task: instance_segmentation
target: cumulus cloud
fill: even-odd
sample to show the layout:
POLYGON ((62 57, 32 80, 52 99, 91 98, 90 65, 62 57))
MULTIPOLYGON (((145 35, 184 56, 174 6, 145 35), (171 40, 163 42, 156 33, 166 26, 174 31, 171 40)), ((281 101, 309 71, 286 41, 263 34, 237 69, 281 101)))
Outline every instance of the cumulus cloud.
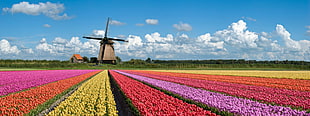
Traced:
POLYGON ((146 34, 145 37, 148 43, 149 42, 164 42, 173 41, 173 37, 172 34, 169 34, 165 37, 160 37, 160 34, 157 32, 150 34, 146 34))
POLYGON ((206 34, 198 36, 197 38, 197 42, 202 42, 205 48, 206 47, 216 49, 226 50, 224 47, 224 41, 218 41, 217 38, 213 37, 211 37, 210 33, 206 33, 206 34))
MULTIPOLYGON (((99 50, 100 41, 91 39, 84 39, 82 42, 81 38, 77 37, 71 37, 70 39, 60 38, 62 37, 57 37, 55 38, 49 42, 46 38, 42 38, 39 43, 40 44, 36 45, 34 52, 39 55, 40 58, 43 59, 58 59, 67 60, 73 54, 80 54, 83 56, 93 57, 97 57, 99 50)), ((104 35, 104 31, 102 30, 94 30, 92 34, 92 36, 102 36, 104 35)))
POLYGON ((245 30, 247 29, 246 23, 242 20, 237 21, 239 22, 233 23, 227 28, 229 29, 223 29, 225 30, 218 31, 214 34, 216 38, 223 39, 225 42, 227 44, 234 47, 238 47, 246 49, 251 48, 256 48, 257 46, 256 42, 254 42, 258 40, 258 34, 254 33, 256 32, 250 32, 249 30, 245 30))
POLYGON ((189 24, 180 22, 179 24, 173 24, 173 27, 177 29, 179 31, 191 31, 192 29, 191 25, 189 24))
POLYGON ((185 58, 185 56, 191 55, 195 54, 195 49, 197 49, 197 47, 192 43, 196 43, 194 41, 185 34, 174 36, 172 34, 168 34, 163 36, 157 32, 155 32, 150 34, 146 34, 142 40, 140 36, 130 35, 127 37, 128 43, 119 43, 115 44, 116 54, 124 56, 139 58, 144 58, 148 57, 155 58, 167 59, 172 58, 185 58))
POLYGON ((73 54, 78 53, 76 54, 81 54, 89 56, 97 56, 99 49, 99 45, 100 45, 99 41, 93 40, 88 40, 85 42, 81 42, 80 38, 78 37, 73 37, 69 40, 58 37, 56 37, 51 43, 47 42, 46 38, 42 38, 40 41, 40 42, 36 47, 35 52, 38 54, 40 54, 41 58, 46 59, 51 59, 51 57, 46 57, 44 56, 49 56, 64 58, 68 58, 73 54))
POLYGON ((44 24, 43 27, 50 28, 51 26, 52 25, 46 24, 44 24))
MULTIPOLYGON (((284 26, 279 24, 275 26, 275 32, 253 32, 248 29, 247 24, 243 19, 230 24, 226 29, 219 30, 213 33, 205 33, 195 37, 191 37, 184 33, 170 34, 161 34, 157 32, 146 34, 141 36, 135 35, 121 36, 130 42, 121 42, 115 41, 114 47, 117 56, 119 56, 124 60, 128 60, 136 58, 143 59, 149 57, 153 59, 245 59, 268 60, 310 60, 310 40, 294 40, 288 30, 284 26)), ((97 57, 100 44, 98 40, 84 39, 84 40, 77 37, 72 37, 68 39, 57 37, 49 41, 45 38, 42 38, 38 43, 35 49, 19 49, 15 46, 13 46, 6 40, 0 40, 0 54, 14 54, 21 57, 23 52, 32 54, 32 57, 38 57, 42 59, 58 59, 67 60, 72 54, 77 53, 83 56, 93 57, 97 57), (36 56, 35 54, 40 54, 36 56)), ((94 30, 92 35, 97 36, 104 36, 104 30, 94 30)), ((0 55, 1 59, 4 55, 0 55)))
POLYGON ((29 48, 24 48, 26 49, 22 49, 21 51, 27 54, 33 54, 34 53, 33 49, 29 48))
POLYGON ((260 33, 249 31, 246 22, 242 20, 238 20, 240 21, 235 22, 230 25, 225 29, 217 31, 212 34, 208 33, 192 38, 185 34, 181 34, 173 35, 174 34, 161 35, 160 33, 156 32, 150 34, 146 34, 142 40, 141 37, 132 35, 128 37, 129 43, 118 43, 115 45, 116 50, 116 54, 129 58, 145 58, 149 57, 157 59, 201 59, 218 58, 223 59, 230 58, 245 59, 268 60, 284 60, 288 59, 295 60, 297 59, 302 60, 309 60, 310 50, 310 41, 306 40, 302 40, 298 41, 294 40, 290 37, 290 33, 285 29, 283 25, 277 25, 275 29, 277 36, 271 34, 267 32, 260 32, 260 33), (273 37, 279 37, 283 40, 285 44, 278 43, 278 41, 273 37))
POLYGON ((145 22, 150 25, 157 25, 158 24, 158 20, 156 19, 146 19, 145 22))
POLYGON ((9 43, 10 42, 5 39, 2 39, 0 42, 0 54, 3 55, 12 54, 16 54, 16 55, 20 53, 21 51, 16 47, 18 46, 13 46, 9 43))
POLYGON ((292 39, 291 36, 291 34, 285 29, 283 25, 278 24, 276 27, 276 32, 283 40, 285 44, 284 48, 283 49, 284 54, 285 54, 289 55, 287 56, 291 58, 301 57, 297 59, 308 60, 310 59, 306 59, 310 57, 310 41, 308 40, 301 40, 297 41, 292 39))
POLYGON ((109 23, 109 24, 114 25, 118 25, 118 26, 127 24, 116 20, 111 20, 109 23))
POLYGON ((292 35, 285 29, 283 25, 281 25, 277 24, 276 29, 277 34, 284 40, 285 44, 286 47, 289 48, 291 49, 289 50, 294 50, 294 51, 296 50, 297 51, 301 49, 301 48, 300 44, 296 41, 292 40, 290 36, 292 35))
POLYGON ((37 4, 32 4, 28 2, 21 2, 17 4, 13 4, 11 8, 8 8, 8 7, 1 9, 5 12, 9 12, 13 14, 16 13, 23 13, 29 15, 38 15, 42 14, 55 20, 59 20, 70 19, 73 17, 67 15, 66 13, 63 13, 65 9, 64 4, 54 3, 49 2, 43 3, 41 2, 37 4))
POLYGON ((105 31, 103 30, 93 30, 92 36, 101 37, 103 37, 105 33, 105 31))

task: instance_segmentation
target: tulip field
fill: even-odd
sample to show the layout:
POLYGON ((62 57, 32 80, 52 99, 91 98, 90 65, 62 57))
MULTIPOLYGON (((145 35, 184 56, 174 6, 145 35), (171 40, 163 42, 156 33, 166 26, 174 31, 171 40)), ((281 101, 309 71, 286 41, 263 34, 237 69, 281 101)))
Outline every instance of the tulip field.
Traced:
POLYGON ((66 115, 107 115, 111 116, 122 115, 163 116, 161 115, 188 116, 204 116, 233 115, 250 116, 254 115, 261 116, 310 116, 310 71, 256 71, 234 70, 28 70, 26 71, 0 71, 0 115, 6 116, 25 115, 47 115, 51 116, 66 115))

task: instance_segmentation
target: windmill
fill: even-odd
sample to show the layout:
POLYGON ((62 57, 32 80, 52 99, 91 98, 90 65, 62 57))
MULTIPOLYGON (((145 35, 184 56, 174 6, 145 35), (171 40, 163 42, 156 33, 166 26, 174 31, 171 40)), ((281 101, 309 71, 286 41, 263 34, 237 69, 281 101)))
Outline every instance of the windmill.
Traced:
POLYGON ((111 38, 107 37, 108 27, 110 18, 108 18, 106 26, 105 34, 104 37, 97 37, 83 36, 83 38, 90 39, 101 40, 100 43, 100 49, 99 54, 97 59, 98 61, 98 63, 114 64, 116 63, 116 59, 114 49, 114 45, 113 47, 114 42, 111 40, 118 41, 128 42, 127 40, 111 38))

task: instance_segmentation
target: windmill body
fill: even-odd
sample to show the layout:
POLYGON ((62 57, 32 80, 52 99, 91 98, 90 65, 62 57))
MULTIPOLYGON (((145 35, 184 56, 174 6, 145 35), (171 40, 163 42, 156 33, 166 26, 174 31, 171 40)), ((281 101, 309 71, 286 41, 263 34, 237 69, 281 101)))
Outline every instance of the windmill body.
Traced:
POLYGON ((98 63, 113 64, 117 63, 116 62, 116 59, 114 49, 114 45, 113 47, 114 42, 111 40, 118 41, 129 42, 127 41, 122 39, 108 38, 107 35, 108 26, 109 22, 109 17, 108 19, 105 32, 105 36, 103 38, 101 37, 90 37, 86 36, 85 38, 85 36, 82 38, 90 39, 101 40, 100 43, 100 48, 97 60, 98 60, 98 63))

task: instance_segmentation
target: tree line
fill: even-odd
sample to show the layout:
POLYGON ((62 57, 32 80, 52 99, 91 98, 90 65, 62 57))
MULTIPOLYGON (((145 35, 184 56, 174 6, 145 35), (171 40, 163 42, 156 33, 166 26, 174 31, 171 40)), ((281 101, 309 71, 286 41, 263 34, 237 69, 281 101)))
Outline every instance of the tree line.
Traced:
MULTIPOLYGON (((169 64, 177 63, 194 64, 285 64, 302 65, 310 65, 310 62, 304 61, 293 61, 285 60, 281 61, 277 60, 267 61, 247 60, 243 59, 218 59, 214 60, 151 60, 153 64, 154 63, 171 63, 169 64)), ((149 58, 144 61, 147 61, 145 62, 150 61, 149 58)))
POLYGON ((120 57, 117 57, 117 65, 102 64, 104 65, 96 65, 97 59, 96 57, 86 58, 88 57, 84 56, 84 63, 70 63, 69 61, 51 60, 24 60, 18 59, 14 60, 10 59, 0 59, 0 67, 9 68, 101 68, 105 67, 112 68, 141 68, 147 68, 170 69, 199 69, 220 68, 224 68, 228 69, 233 68, 274 68, 289 69, 293 69, 310 70, 310 62, 306 61, 293 61, 285 60, 281 61, 277 60, 271 61, 258 61, 254 60, 234 59, 225 59, 203 60, 152 60, 150 57, 144 60, 140 59, 132 59, 128 61, 122 61, 120 57))

